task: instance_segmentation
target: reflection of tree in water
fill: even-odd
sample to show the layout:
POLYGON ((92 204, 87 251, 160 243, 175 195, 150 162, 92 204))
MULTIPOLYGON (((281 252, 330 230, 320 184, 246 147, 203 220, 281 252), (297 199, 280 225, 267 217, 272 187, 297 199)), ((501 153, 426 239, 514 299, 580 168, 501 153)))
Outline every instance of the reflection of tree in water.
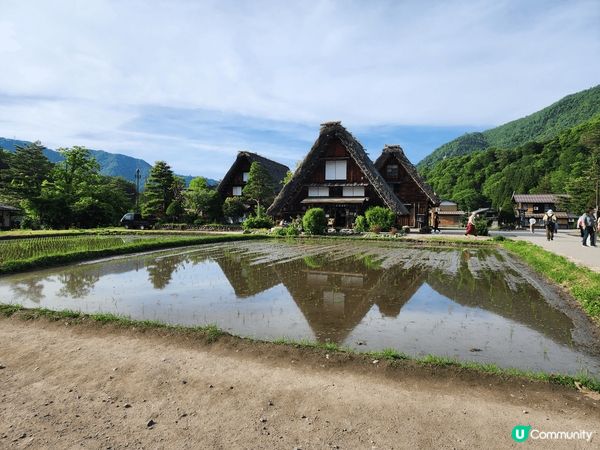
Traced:
POLYGON ((93 288, 95 284, 100 278, 99 274, 91 273, 87 270, 83 271, 74 270, 58 275, 58 279, 62 284, 62 288, 58 291, 58 295, 62 297, 82 298, 88 295, 93 288))
POLYGON ((149 275, 149 279, 155 289, 163 289, 168 285, 172 278, 173 273, 183 264, 187 262, 187 257, 184 255, 174 255, 172 256, 164 257, 154 261, 154 262, 147 265, 147 270, 149 275))
POLYGON ((469 260, 473 258, 483 260, 493 255, 497 260, 504 262, 502 255, 488 250, 481 249, 476 252, 469 250, 463 251, 458 272, 453 276, 436 270, 428 273, 426 281, 435 291, 456 303, 466 307, 482 309, 522 324, 547 336, 553 340, 560 343, 571 344, 573 323, 564 313, 550 305, 538 290, 510 267, 503 266, 501 270, 479 269, 475 277, 469 266, 469 260))
POLYGON ((10 287, 14 294, 15 299, 29 300, 33 302, 38 303, 44 298, 43 291, 44 286, 43 279, 39 278, 33 278, 18 283, 10 287))

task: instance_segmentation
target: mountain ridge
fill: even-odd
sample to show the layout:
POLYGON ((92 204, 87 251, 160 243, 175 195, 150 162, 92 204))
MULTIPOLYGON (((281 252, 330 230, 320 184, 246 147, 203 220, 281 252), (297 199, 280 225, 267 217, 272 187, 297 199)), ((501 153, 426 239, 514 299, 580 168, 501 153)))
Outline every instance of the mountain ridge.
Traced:
MULTIPOLYGON (((149 174, 152 165, 140 158, 136 158, 120 153, 113 153, 102 150, 89 149, 90 153, 100 165, 100 170, 103 175, 112 176, 120 176, 131 182, 135 182, 135 175, 136 169, 140 169, 142 187, 149 174)), ((0 137, 0 148, 14 152, 16 147, 31 144, 31 141, 27 141, 0 137)), ((56 163, 63 159, 61 154, 57 151, 49 148, 45 148, 44 154, 51 162, 56 163)), ((191 175, 177 175, 184 179, 187 185, 195 177, 191 175)), ((212 179, 208 179, 209 185, 217 185, 219 181, 212 179)))
POLYGON ((460 156, 493 147, 502 148, 513 148, 534 141, 541 142, 550 140, 561 132, 590 120, 600 114, 600 84, 588 89, 568 95, 540 110, 528 115, 493 128, 480 132, 467 133, 439 147, 417 164, 419 171, 430 169, 438 162, 447 157, 460 156))

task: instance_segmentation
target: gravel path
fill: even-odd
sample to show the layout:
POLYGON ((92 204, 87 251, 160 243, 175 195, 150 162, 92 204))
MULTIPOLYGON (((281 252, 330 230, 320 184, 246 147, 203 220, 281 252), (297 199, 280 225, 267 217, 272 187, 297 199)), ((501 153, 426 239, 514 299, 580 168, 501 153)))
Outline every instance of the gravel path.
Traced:
MULTIPOLYGON (((0 440, 0 448, 207 448, 290 449, 353 448, 518 448, 509 435, 516 424, 531 424, 541 430, 586 430, 600 432, 600 397, 546 384, 509 381, 452 370, 432 369, 405 364, 398 368, 361 358, 225 338, 211 345, 181 335, 38 320, 27 322, 16 318, 0 320, 0 440)), ((599 436, 590 443, 557 441, 537 442, 547 448, 597 448, 599 436)))

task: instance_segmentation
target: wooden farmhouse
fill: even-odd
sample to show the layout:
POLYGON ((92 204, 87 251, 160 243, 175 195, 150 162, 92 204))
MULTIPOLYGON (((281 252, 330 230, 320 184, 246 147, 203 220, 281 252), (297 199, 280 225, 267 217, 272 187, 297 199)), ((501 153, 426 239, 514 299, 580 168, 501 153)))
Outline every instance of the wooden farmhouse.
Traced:
POLYGON ((536 225, 543 226, 543 217, 550 208, 555 212, 559 227, 564 228, 573 228, 578 218, 577 214, 573 214, 566 211, 561 206, 565 201, 568 196, 565 194, 517 194, 513 193, 512 200, 515 211, 515 216, 522 226, 529 226, 529 219, 533 218, 537 221, 536 225))
POLYGON ((436 209, 440 222, 440 227, 462 227, 462 220, 467 214, 466 212, 458 209, 458 204, 449 200, 442 200, 439 205, 436 209))
POLYGON ((389 183, 369 158, 361 144, 338 122, 329 122, 322 124, 319 136, 311 149, 294 174, 290 182, 285 185, 267 212, 278 219, 288 219, 303 215, 306 210, 312 207, 320 207, 324 209, 331 225, 338 228, 351 228, 357 215, 362 215, 370 206, 382 206, 391 209, 397 216, 399 225, 407 225, 416 226, 417 215, 422 209, 426 222, 427 212, 427 204, 435 203, 435 197, 430 188, 426 188, 428 193, 422 191, 425 185, 399 147, 390 147, 381 158, 381 168, 387 178, 387 168, 397 164, 397 173, 389 172, 389 183), (398 195, 405 196, 410 200, 406 201, 398 195))
POLYGON ((406 156, 402 148, 398 145, 386 145, 378 159, 375 162, 375 166, 385 180, 391 187, 393 191, 399 199, 409 211, 409 215, 398 216, 398 224, 402 226, 408 226, 415 227, 427 224, 429 213, 432 207, 438 206, 440 202, 433 190, 418 173, 416 169, 406 156))
POLYGON ((244 151, 240 151, 231 167, 219 184, 217 189, 223 200, 228 197, 237 196, 241 197, 243 193, 243 189, 247 182, 251 164, 256 161, 268 172, 272 179, 274 188, 274 196, 281 190, 284 178, 289 170, 287 166, 271 160, 254 153, 244 151))

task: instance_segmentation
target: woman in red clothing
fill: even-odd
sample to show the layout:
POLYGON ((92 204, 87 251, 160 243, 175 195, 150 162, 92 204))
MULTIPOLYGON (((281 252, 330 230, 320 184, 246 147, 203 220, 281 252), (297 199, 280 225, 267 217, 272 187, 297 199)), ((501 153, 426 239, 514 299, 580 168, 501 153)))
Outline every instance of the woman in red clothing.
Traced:
POLYGON ((475 213, 472 213, 469 218, 467 224, 465 235, 465 236, 472 235, 477 236, 477 233, 476 228, 474 223, 477 216, 475 213))

